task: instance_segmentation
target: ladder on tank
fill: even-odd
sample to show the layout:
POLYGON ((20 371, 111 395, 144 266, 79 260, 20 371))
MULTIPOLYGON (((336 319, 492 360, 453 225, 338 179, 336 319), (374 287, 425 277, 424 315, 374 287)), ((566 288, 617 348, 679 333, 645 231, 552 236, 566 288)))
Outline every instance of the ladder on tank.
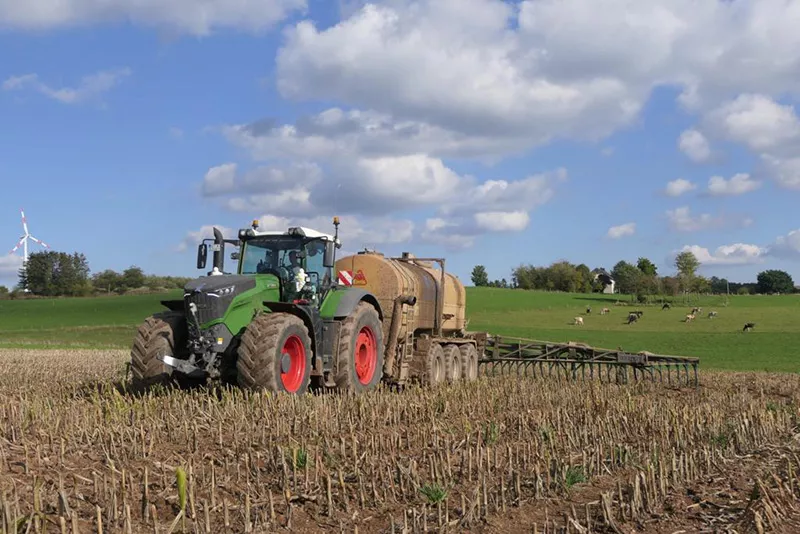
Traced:
POLYGON ((409 371, 414 355, 414 338, 413 334, 414 328, 415 310, 415 306, 404 306, 402 313, 402 320, 401 325, 406 333, 405 340, 402 347, 402 355, 400 359, 400 367, 398 375, 401 381, 406 381, 409 377, 409 371))

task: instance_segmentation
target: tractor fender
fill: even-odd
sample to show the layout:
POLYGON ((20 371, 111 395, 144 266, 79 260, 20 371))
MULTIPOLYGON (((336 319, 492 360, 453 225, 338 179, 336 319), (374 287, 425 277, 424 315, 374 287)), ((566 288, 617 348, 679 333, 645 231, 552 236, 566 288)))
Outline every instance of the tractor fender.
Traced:
POLYGON ((349 316, 362 301, 367 302, 373 306, 377 310, 380 320, 383 321, 384 315, 380 305, 376 297, 371 293, 363 289, 357 288, 347 288, 343 293, 337 304, 334 314, 335 318, 340 319, 349 316))
POLYGON ((163 306, 172 311, 180 311, 180 312, 184 311, 184 300, 163 300, 159 302, 163 305, 163 306))

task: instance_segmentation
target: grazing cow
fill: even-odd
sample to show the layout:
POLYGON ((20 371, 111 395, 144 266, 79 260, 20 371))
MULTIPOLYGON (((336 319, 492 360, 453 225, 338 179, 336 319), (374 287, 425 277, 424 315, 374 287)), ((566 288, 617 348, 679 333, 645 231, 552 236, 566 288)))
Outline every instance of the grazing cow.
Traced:
POLYGON ((710 313, 709 311, 708 317, 709 319, 713 319, 713 318, 717 317, 717 312, 715 311, 711 311, 710 313))
POLYGON ((670 307, 672 306, 668 303, 664 303, 661 309, 664 310, 672 308, 670 307))
POLYGON ((744 325, 743 331, 749 331, 753 329, 755 325, 755 323, 751 322, 749 322, 744 325))
POLYGON ((702 308, 700 307, 694 307, 692 310, 691 314, 696 314, 702 312, 702 308))
POLYGON ((586 315, 591 314, 591 307, 589 306, 587 306, 586 311, 586 315))
POLYGON ((577 325, 584 325, 583 317, 578 316, 574 318, 574 324, 577 325))
POLYGON ((601 315, 604 315, 610 313, 610 309, 606 307, 605 307, 601 309, 601 315))
POLYGON ((696 316, 695 315, 693 312, 692 314, 690 314, 686 315, 685 320, 685 322, 689 322, 694 320, 696 316))
POLYGON ((643 311, 635 311, 631 313, 637 314, 636 315, 640 318, 641 318, 643 314, 643 311))
POLYGON ((628 314, 627 324, 630 324, 634 322, 639 321, 638 320, 640 316, 636 313, 633 312, 628 314))

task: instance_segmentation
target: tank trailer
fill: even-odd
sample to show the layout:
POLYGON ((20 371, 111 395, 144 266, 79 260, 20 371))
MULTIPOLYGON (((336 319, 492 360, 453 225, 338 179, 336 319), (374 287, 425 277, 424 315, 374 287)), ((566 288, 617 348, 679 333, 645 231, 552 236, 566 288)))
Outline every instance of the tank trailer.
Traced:
POLYGON ((206 239, 198 245, 197 269, 206 269, 209 248, 214 252, 212 270, 185 285, 183 299, 160 302, 166 309, 147 318, 139 327, 132 345, 130 366, 133 385, 141 387, 170 383, 185 387, 216 380, 249 389, 300 394, 314 386, 354 392, 375 388, 382 381, 396 386, 416 382, 432 385, 443 381, 474 380, 478 375, 478 363, 486 347, 487 333, 465 331, 465 286, 453 275, 446 272, 443 258, 417 258, 408 252, 394 258, 368 250, 336 260, 336 250, 341 248, 338 217, 333 217, 334 235, 303 227, 292 227, 284 231, 260 231, 258 221, 238 232, 238 239, 227 239, 214 227, 214 240, 206 239), (235 272, 225 272, 224 263, 226 243, 240 248, 229 257, 237 262, 235 272))

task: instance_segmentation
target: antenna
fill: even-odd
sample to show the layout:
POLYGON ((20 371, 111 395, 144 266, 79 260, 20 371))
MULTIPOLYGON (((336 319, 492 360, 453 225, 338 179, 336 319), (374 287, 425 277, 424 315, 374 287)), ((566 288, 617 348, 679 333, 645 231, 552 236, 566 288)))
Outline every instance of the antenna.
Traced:
POLYGON ((22 245, 23 249, 23 269, 27 264, 29 255, 28 250, 28 240, 34 241, 45 248, 51 248, 49 245, 30 234, 28 227, 26 218, 23 209, 20 210, 22 223, 24 232, 16 246, 11 250, 9 254, 14 254, 22 245))

